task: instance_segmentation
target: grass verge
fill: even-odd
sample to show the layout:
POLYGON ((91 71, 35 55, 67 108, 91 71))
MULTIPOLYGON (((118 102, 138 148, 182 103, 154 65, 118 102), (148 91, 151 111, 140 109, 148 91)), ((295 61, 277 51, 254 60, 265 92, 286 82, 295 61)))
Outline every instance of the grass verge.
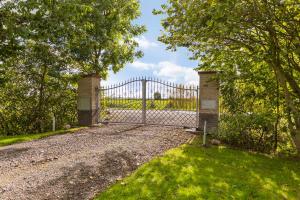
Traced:
POLYGON ((283 199, 296 200, 300 199, 300 165, 299 161, 279 158, 273 158, 263 155, 245 152, 224 147, 218 147, 204 148, 200 146, 200 142, 198 137, 192 144, 187 144, 175 149, 169 151, 163 156, 154 159, 140 168, 130 176, 119 182, 95 198, 101 200, 112 200, 116 199, 129 200, 151 200, 176 200, 211 199, 283 199))
POLYGON ((29 134, 13 136, 0 136, 0 147, 1 147, 13 144, 18 143, 35 140, 51 136, 56 135, 62 134, 71 133, 75 132, 84 128, 85 127, 81 127, 79 128, 75 128, 66 130, 62 130, 51 132, 42 133, 36 134, 29 134))

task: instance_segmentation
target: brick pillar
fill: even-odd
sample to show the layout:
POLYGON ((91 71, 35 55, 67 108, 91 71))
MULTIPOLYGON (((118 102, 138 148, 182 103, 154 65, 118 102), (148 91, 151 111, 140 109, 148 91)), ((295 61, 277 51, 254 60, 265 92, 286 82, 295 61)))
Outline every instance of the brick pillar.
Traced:
POLYGON ((80 126, 91 126, 98 123, 99 113, 99 95, 98 91, 100 87, 100 77, 97 75, 93 74, 91 75, 87 75, 81 78, 78 83, 78 99, 77 103, 78 113, 78 121, 80 126))
POLYGON ((200 99, 199 118, 199 130, 203 130, 204 126, 204 122, 207 121, 207 130, 210 131, 217 130, 218 126, 219 116, 219 85, 217 80, 215 80, 217 73, 216 71, 199 71, 199 78, 200 96, 199 101, 200 99))

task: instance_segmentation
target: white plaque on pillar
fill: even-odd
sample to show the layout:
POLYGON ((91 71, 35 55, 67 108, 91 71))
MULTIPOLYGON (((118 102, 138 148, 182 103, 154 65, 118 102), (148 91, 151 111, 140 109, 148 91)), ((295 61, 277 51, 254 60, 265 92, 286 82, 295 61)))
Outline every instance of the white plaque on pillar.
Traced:
POLYGON ((217 104, 216 100, 202 100, 201 105, 201 109, 209 109, 214 110, 212 109, 217 109, 217 104))
POLYGON ((90 97, 79 97, 78 100, 78 110, 84 111, 88 111, 91 110, 91 101, 90 97))

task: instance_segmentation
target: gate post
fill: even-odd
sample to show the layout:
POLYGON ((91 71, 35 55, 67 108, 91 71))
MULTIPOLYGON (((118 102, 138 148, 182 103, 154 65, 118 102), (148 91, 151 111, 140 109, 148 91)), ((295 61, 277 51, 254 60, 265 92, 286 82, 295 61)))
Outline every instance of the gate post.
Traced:
POLYGON ((199 105, 200 103, 199 110, 199 123, 198 128, 202 131, 204 126, 205 120, 207 123, 207 130, 209 131, 213 131, 218 129, 219 115, 219 84, 217 80, 215 79, 218 72, 214 71, 199 71, 199 94, 199 105))
POLYGON ((82 77, 78 82, 78 97, 77 101, 78 117, 78 121, 80 126, 91 126, 97 124, 99 121, 99 95, 100 83, 100 79, 99 75, 95 74, 90 74, 92 75, 87 75, 82 77))

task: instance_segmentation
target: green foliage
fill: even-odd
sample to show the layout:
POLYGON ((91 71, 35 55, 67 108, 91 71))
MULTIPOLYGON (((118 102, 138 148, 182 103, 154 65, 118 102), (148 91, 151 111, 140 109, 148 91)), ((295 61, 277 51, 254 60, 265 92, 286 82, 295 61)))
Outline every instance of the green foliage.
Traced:
POLYGON ((93 0, 85 1, 79 0, 59 1, 45 0, 29 0, 27 1, 0 1, 0 8, 0 135, 13 135, 31 132, 43 132, 51 128, 51 120, 53 113, 56 117, 58 128, 62 127, 66 124, 76 124, 76 93, 77 81, 80 73, 99 73, 104 78, 110 69, 117 73, 128 62, 132 62, 134 58, 142 55, 137 49, 138 44, 133 39, 145 31, 143 26, 132 25, 132 21, 139 16, 139 2, 135 0, 93 0))
POLYGON ((193 54, 193 59, 199 60, 199 70, 215 70, 223 72, 218 77, 221 82, 222 103, 223 111, 233 116, 250 112, 265 115, 269 113, 277 118, 273 123, 275 128, 273 132, 275 139, 278 134, 279 121, 287 121, 286 125, 291 135, 300 133, 300 58, 299 49, 300 39, 299 35, 300 27, 300 12, 298 4, 291 0, 284 1, 272 0, 268 1, 260 0, 256 1, 238 0, 195 1, 191 0, 182 1, 171 0, 158 11, 154 11, 155 14, 163 14, 165 18, 162 23, 165 31, 159 39, 167 45, 169 49, 174 50, 179 47, 187 47, 193 54))
POLYGON ((155 106, 155 101, 151 101, 150 103, 150 107, 149 105, 150 109, 155 109, 156 105, 155 106))
POLYGON ((109 69, 111 69, 115 72, 117 72, 124 67, 127 62, 133 62, 134 57, 141 57, 143 52, 136 51, 137 43, 134 38, 145 31, 145 26, 133 25, 131 21, 140 16, 139 3, 137 0, 91 0, 87 3, 82 0, 74 0, 74 4, 68 9, 73 10, 78 10, 79 12, 75 14, 71 12, 75 28, 79 27, 73 34, 70 39, 70 49, 72 58, 79 63, 81 70, 86 73, 98 73, 102 75, 101 77, 105 78, 109 69))
MULTIPOLYGON (((147 100, 146 103, 146 108, 150 110, 189 110, 193 111, 196 110, 196 103, 195 99, 177 99, 171 98, 173 99, 152 100, 147 100)), ((142 99, 121 99, 115 98, 117 99, 111 98, 106 98, 101 101, 101 104, 102 108, 109 109, 109 108, 116 109, 141 110, 142 108, 142 99)))
POLYGON ((267 157, 263 155, 248 153, 223 147, 201 148, 201 142, 199 140, 190 145, 186 145, 169 151, 161 157, 154 159, 141 167, 130 176, 119 182, 95 198, 103 200, 124 199, 151 199, 156 200, 166 199, 170 200, 211 199, 259 199, 263 200, 276 199, 287 199, 294 200, 299 199, 300 195, 299 191, 300 179, 300 169, 298 166, 298 161, 267 157))
POLYGON ((162 99, 161 94, 162 93, 156 92, 154 94, 154 99, 157 100, 161 100, 162 99))
POLYGON ((273 150, 274 138, 273 134, 276 117, 271 115, 263 114, 238 114, 231 116, 222 116, 222 120, 219 129, 218 138, 227 143, 234 146, 247 149, 266 153, 270 153, 273 150))

